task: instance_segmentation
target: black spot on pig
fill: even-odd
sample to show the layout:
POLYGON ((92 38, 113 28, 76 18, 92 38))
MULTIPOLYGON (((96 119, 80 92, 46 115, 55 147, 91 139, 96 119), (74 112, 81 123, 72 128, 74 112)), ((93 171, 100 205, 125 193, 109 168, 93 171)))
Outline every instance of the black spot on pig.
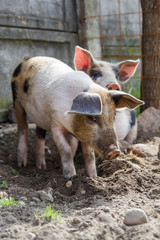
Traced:
POLYGON ((130 110, 130 115, 131 119, 130 121, 130 125, 132 128, 135 124, 136 119, 136 115, 134 110, 132 110, 131 112, 130 110))
POLYGON ((46 134, 46 130, 43 129, 37 126, 36 129, 36 136, 40 139, 42 140, 45 139, 46 134))
POLYGON ((13 77, 16 77, 20 74, 22 66, 22 63, 20 63, 16 68, 13 73, 13 77))
POLYGON ((86 88, 85 87, 84 92, 88 92, 88 88, 86 88))
POLYGON ((12 93, 13 97, 13 104, 14 104, 17 97, 17 86, 16 81, 13 81, 11 84, 12 93))
POLYGON ((28 91, 29 85, 28 81, 29 83, 29 78, 26 78, 24 83, 23 88, 24 92, 27 93, 28 91))

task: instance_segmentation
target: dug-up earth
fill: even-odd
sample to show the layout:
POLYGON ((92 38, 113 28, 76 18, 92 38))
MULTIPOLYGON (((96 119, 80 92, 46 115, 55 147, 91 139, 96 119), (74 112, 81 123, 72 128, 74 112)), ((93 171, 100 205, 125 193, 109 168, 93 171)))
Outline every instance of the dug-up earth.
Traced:
POLYGON ((16 164, 17 140, 16 125, 2 124, 0 128, 0 190, 20 203, 14 206, 6 206, 0 207, 0 239, 39 240, 125 240, 147 240, 160 239, 160 160, 158 156, 158 147, 160 142, 160 138, 154 137, 150 140, 145 141, 131 146, 123 146, 123 153, 115 160, 97 160, 98 177, 94 178, 84 177, 83 160, 80 147, 76 155, 75 164, 77 170, 77 174, 68 185, 67 180, 62 175, 59 156, 51 138, 48 133, 46 143, 46 154, 47 170, 37 170, 35 164, 35 128, 32 126, 29 131, 28 141, 29 151, 29 162, 26 168, 18 168, 16 164), (146 215, 146 223, 128 226, 124 222, 125 215, 128 209, 134 208, 143 210, 146 215), (51 206, 53 210, 61 212, 61 218, 49 220, 41 216, 47 206, 51 206), (5 180, 7 184, 2 184, 5 180))

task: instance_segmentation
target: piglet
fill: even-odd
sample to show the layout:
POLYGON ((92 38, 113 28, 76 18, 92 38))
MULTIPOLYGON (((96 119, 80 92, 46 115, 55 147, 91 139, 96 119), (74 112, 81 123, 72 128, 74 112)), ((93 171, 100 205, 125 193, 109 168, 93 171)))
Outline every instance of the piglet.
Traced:
POLYGON ((36 164, 39 169, 46 168, 44 145, 45 147, 45 135, 47 130, 51 131, 53 139, 56 145, 60 155, 64 177, 69 178, 75 175, 76 171, 74 165, 74 157, 78 144, 78 140, 81 142, 84 159, 85 171, 86 175, 92 177, 97 176, 95 157, 95 152, 102 158, 112 159, 119 155, 120 152, 118 146, 114 126, 115 111, 120 108, 127 107, 132 109, 144 103, 129 94, 119 91, 114 90, 110 91, 93 82, 91 78, 85 73, 81 71, 75 71, 64 63, 56 59, 47 57, 34 57, 29 59, 27 58, 22 61, 13 72, 11 82, 16 119, 17 119, 19 140, 18 145, 18 166, 27 166, 27 138, 28 126, 26 116, 28 115, 31 120, 36 124, 36 164))
MULTIPOLYGON (((86 73, 91 77, 93 81, 110 90, 120 90, 120 83, 123 84, 127 82, 131 78, 135 72, 140 61, 138 60, 134 61, 130 60, 123 61, 116 64, 108 63, 110 62, 100 61, 96 60, 89 51, 78 46, 76 46, 75 51, 74 61, 75 69, 80 71, 84 71, 86 73)), ((132 143, 136 140, 137 136, 137 123, 135 111, 131 111, 127 109, 117 110, 116 112, 115 123, 116 133, 119 140, 124 140, 130 143, 132 143)))

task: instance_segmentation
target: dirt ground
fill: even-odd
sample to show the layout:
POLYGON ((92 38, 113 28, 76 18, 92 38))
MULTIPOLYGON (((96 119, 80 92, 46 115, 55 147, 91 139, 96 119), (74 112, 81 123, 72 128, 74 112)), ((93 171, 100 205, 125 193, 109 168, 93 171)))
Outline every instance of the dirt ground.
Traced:
POLYGON ((58 153, 49 134, 47 135, 46 144, 46 154, 47 170, 37 170, 35 166, 35 130, 33 126, 30 128, 28 141, 29 151, 29 161, 27 167, 19 169, 16 164, 17 140, 16 125, 4 124, 0 124, 0 184, 7 180, 7 186, 0 187, 0 191, 5 192, 21 204, 18 206, 6 206, 0 208, 0 239, 4 239, 55 240, 122 240, 145 240, 160 239, 160 161, 157 154, 160 138, 156 137, 152 139, 126 148, 124 152, 115 160, 97 160, 98 178, 89 178, 84 176, 83 162, 80 147, 76 155, 75 164, 77 171, 77 176, 73 177, 71 187, 66 187, 67 180, 62 175, 60 162, 58 153), (140 225, 128 226, 123 223, 125 214, 127 210, 134 208, 140 208, 146 213, 148 222, 140 225), (49 221, 42 217, 36 218, 35 214, 38 209, 40 215, 49 204, 56 211, 61 211, 62 220, 60 222, 56 219, 49 221), (43 198, 40 194, 42 191, 50 195, 52 199, 43 198), (132 148, 136 150, 132 152, 132 148))

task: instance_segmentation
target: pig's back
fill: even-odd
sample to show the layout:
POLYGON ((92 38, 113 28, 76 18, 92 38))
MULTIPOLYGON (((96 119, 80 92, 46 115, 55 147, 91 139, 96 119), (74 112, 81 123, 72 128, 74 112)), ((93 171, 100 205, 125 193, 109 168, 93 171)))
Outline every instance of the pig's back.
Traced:
POLYGON ((36 123, 39 126, 47 130, 49 129, 53 121, 61 122, 64 118, 64 112, 68 110, 71 106, 72 102, 74 98, 78 93, 86 90, 87 91, 90 85, 94 84, 93 83, 89 76, 82 72, 77 72, 75 71, 64 63, 56 59, 47 57, 36 57, 23 61, 17 68, 13 74, 12 83, 15 82, 17 90, 17 98, 26 111, 32 121, 36 123))

